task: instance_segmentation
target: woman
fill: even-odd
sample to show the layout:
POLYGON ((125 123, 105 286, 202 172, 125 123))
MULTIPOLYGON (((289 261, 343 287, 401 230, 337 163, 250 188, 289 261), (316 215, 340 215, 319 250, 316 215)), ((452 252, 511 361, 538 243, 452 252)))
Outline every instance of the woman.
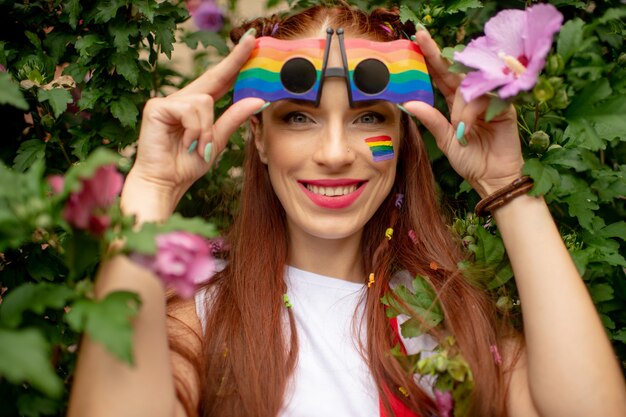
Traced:
MULTIPOLYGON (((98 295, 125 288, 139 293, 144 303, 135 324, 135 367, 126 367, 85 337, 81 350, 70 406, 70 415, 220 416, 331 415, 434 415, 438 410, 429 390, 407 373, 390 353, 397 340, 380 301, 398 271, 426 277, 436 291, 446 320, 430 337, 438 344, 445 335, 453 335, 474 376, 471 416, 620 416, 626 413, 626 393, 622 376, 595 309, 559 235, 543 199, 521 194, 493 212, 514 269, 524 317, 524 340, 497 320, 488 296, 465 281, 456 264, 463 258, 436 205, 433 176, 414 122, 404 112, 410 113, 431 132, 455 169, 485 198, 520 178, 523 163, 513 107, 490 123, 483 122, 487 98, 465 104, 458 92, 460 77, 447 71, 447 63, 426 31, 415 33, 434 82, 450 106, 451 121, 424 102, 408 101, 400 108, 383 100, 350 105, 344 78, 326 78, 319 104, 283 99, 269 104, 255 97, 236 101, 217 121, 213 116, 213 103, 229 90, 255 44, 254 33, 284 39, 324 38, 327 28, 344 28, 346 37, 388 42, 413 34, 416 29, 402 24, 396 11, 376 10, 370 15, 343 6, 331 8, 319 6, 285 19, 258 19, 232 31, 236 46, 227 58, 182 90, 166 98, 154 98, 146 104, 135 165, 128 176, 122 196, 122 208, 142 222, 166 220, 187 188, 211 167, 231 134, 249 118, 254 146, 248 146, 240 213, 229 236, 230 247, 225 270, 216 274, 194 300, 171 300, 166 307, 164 290, 152 275, 120 256, 104 265, 97 282, 98 295), (377 162, 363 139, 383 136, 392 141, 393 158, 377 162), (502 364, 492 358, 494 344, 502 356, 502 364), (396 205, 397 194, 405 195, 401 208, 396 205)), ((327 62, 332 67, 341 67, 341 54, 334 42, 327 62)))

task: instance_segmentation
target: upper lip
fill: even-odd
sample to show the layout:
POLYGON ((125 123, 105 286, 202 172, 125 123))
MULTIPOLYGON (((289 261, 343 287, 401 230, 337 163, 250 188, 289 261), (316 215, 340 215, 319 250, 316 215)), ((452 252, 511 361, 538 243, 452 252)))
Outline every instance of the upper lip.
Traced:
POLYGON ((305 180, 301 180, 297 181, 305 185, 312 185, 320 187, 338 187, 347 186, 358 185, 366 181, 363 180, 344 178, 342 179, 327 179, 305 180))

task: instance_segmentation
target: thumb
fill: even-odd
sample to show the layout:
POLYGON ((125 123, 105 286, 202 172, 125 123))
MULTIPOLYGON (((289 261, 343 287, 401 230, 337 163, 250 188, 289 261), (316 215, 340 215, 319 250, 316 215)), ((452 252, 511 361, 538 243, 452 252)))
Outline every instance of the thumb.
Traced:
POLYGON ((266 102, 259 98, 245 98, 231 105, 219 118, 215 123, 213 129, 213 140, 218 150, 220 151, 225 147, 228 140, 233 133, 252 115, 263 107, 266 102))

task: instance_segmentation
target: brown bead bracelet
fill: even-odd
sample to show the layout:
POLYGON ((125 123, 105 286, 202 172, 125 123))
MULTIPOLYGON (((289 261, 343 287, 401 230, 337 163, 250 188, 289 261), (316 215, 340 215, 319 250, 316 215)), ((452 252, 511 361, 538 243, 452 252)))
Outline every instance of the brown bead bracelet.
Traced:
POLYGON ((476 215, 480 216, 484 216, 489 212, 491 212, 498 208, 503 206, 516 197, 527 193, 533 186, 533 180, 528 176, 522 176, 514 181, 510 184, 496 191, 483 199, 476 205, 475 210, 476 215))

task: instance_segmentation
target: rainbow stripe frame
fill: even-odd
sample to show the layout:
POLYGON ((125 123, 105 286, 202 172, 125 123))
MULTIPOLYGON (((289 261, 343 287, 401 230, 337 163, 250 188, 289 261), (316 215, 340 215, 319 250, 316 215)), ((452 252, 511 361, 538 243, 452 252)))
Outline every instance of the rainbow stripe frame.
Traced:
MULTIPOLYGON (((261 37, 256 39, 256 45, 248 61, 241 69, 234 88, 234 103, 246 97, 257 97, 269 102, 285 99, 312 101, 318 104, 321 96, 319 90, 323 82, 323 76, 337 76, 337 70, 344 74, 345 69, 325 68, 325 52, 331 39, 330 34, 327 39, 280 40, 272 37, 261 37), (280 81, 280 71, 285 62, 295 57, 303 58, 312 63, 317 73, 316 82, 311 89, 301 94, 294 93, 286 90, 280 81)), ((361 39, 344 39, 340 34, 339 41, 347 59, 347 70, 350 87, 349 95, 350 103, 369 100, 384 100, 395 103, 401 103, 413 100, 422 101, 434 105, 433 91, 424 58, 418 45, 408 40, 399 40, 388 42, 378 42, 361 39), (384 63, 389 71, 389 82, 384 90, 377 94, 367 94, 360 91, 355 85, 353 78, 354 69, 362 61, 371 57, 384 63)))

